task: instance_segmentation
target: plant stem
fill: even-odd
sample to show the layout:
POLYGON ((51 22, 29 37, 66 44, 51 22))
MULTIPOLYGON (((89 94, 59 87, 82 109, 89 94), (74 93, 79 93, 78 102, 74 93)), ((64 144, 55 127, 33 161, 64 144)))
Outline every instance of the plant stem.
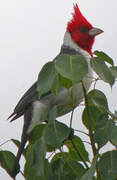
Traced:
POLYGON ((8 140, 4 142, 5 143, 0 144, 0 147, 11 141, 12 140, 8 140))
MULTIPOLYGON (((96 156, 97 152, 95 144, 93 140, 93 135, 90 122, 90 117, 89 108, 87 96, 86 90, 84 85, 82 81, 83 92, 84 92, 85 106, 87 109, 87 113, 88 125, 89 129, 88 127, 89 132, 89 136, 92 148, 94 158, 96 156)), ((99 179, 100 175, 101 174, 99 174, 97 166, 96 167, 97 176, 99 179)))
POLYGON ((85 106, 87 109, 87 115, 88 119, 87 117, 88 121, 88 123, 89 129, 88 127, 89 135, 89 136, 91 143, 93 154, 95 157, 96 153, 96 149, 95 145, 93 141, 93 135, 90 122, 90 116, 89 109, 87 96, 85 87, 84 86, 83 81, 82 84, 84 94, 85 102, 85 106))
POLYGON ((24 178, 25 178, 25 177, 22 171, 20 169, 20 172, 24 178))
POLYGON ((73 108, 71 115, 70 122, 70 128, 72 128, 72 122, 74 110, 73 108))
POLYGON ((75 129, 73 130, 81 133, 87 136, 90 136, 88 134, 80 130, 77 130, 75 129))
POLYGON ((54 154, 56 153, 54 152, 53 151, 47 159, 49 160, 53 155, 54 154))

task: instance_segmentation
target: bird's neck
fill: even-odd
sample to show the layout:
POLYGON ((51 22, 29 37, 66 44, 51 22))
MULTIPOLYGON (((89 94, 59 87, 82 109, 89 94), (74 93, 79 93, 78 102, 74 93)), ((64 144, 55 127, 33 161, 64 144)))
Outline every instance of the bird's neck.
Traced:
POLYGON ((82 55, 87 59, 90 59, 91 57, 91 55, 86 51, 81 48, 73 41, 69 32, 66 32, 64 36, 63 45, 64 46, 68 47, 76 51, 82 55))

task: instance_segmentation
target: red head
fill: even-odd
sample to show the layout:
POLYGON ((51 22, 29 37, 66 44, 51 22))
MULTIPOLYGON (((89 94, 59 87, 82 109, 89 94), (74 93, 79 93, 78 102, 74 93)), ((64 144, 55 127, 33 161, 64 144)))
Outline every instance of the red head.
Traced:
POLYGON ((93 28, 93 27, 86 19, 81 13, 79 9, 77 4, 75 5, 74 6, 74 11, 72 20, 69 23, 68 21, 67 29, 67 33, 68 31, 71 35, 73 41, 81 48, 85 50, 92 55, 92 46, 94 42, 95 35, 102 33, 103 31, 99 29, 95 28, 93 28))

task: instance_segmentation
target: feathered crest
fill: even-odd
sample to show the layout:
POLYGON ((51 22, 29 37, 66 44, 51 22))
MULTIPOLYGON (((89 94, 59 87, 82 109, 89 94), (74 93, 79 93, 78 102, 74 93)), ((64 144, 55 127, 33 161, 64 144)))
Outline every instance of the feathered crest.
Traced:
POLYGON ((87 26, 90 30, 92 27, 92 26, 86 19, 82 14, 80 11, 80 10, 77 4, 75 4, 74 7, 74 13, 72 13, 73 17, 72 20, 69 21, 67 25, 67 31, 70 32, 75 29, 82 26, 87 26))

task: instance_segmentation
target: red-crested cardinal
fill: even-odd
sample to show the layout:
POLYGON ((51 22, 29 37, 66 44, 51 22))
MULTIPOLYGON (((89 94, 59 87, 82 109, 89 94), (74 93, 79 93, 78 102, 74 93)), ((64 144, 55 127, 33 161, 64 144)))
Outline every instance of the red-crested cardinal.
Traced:
MULTIPOLYGON (((13 117, 12 118, 11 121, 13 121, 18 118, 24 115, 24 126, 21 140, 21 144, 18 151, 15 164, 18 163, 25 145, 28 139, 28 136, 32 129, 34 127, 38 124, 42 122, 47 120, 47 117, 48 113, 53 106, 58 105, 65 105, 71 104, 71 98, 70 100, 69 95, 71 92, 72 86, 69 90, 68 94, 68 89, 62 88, 58 91, 57 98, 51 91, 42 96, 39 100, 38 97, 37 86, 37 82, 36 81, 31 87, 23 96, 16 106, 14 110, 14 111, 9 118, 13 117)), ((83 82, 86 90, 87 92, 88 90, 91 85, 92 79, 91 80, 92 74, 92 70, 89 64, 90 59, 92 56, 92 46, 94 42, 95 36, 104 32, 100 29, 93 27, 86 19, 81 13, 79 9, 77 4, 75 5, 74 6, 74 11, 72 19, 68 22, 66 30, 64 37, 63 44, 62 43, 60 54, 56 57, 58 57, 62 54, 73 55, 81 55, 85 58, 88 63, 88 73, 85 78, 84 76, 83 82)), ((79 84, 76 84, 73 92, 71 93, 74 93, 75 101, 77 107, 82 100, 83 98, 83 91, 81 83, 77 83, 79 84)), ((59 107, 57 117, 65 114, 71 111, 72 107, 68 106, 68 108, 62 108, 66 106, 56 106, 59 107)))

